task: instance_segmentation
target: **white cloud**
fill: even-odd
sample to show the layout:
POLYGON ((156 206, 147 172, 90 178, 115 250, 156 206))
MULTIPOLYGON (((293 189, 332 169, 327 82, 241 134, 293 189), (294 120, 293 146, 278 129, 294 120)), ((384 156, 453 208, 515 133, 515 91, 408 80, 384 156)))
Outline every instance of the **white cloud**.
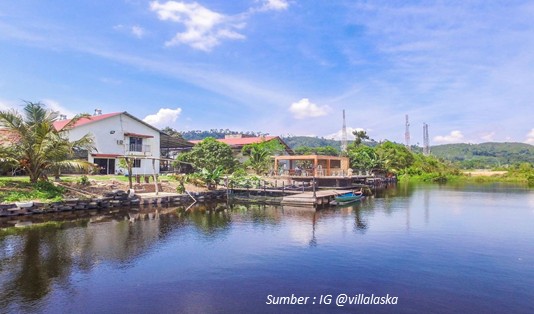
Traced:
POLYGON ((439 144, 456 143, 462 142, 463 138, 464 140, 464 135, 460 132, 462 131, 455 130, 450 132, 450 134, 442 136, 434 136, 433 141, 439 144))
POLYGON ((149 115, 144 118, 143 121, 149 124, 153 125, 157 127, 163 127, 168 126, 176 121, 181 113, 182 109, 181 108, 171 109, 166 108, 162 108, 155 114, 149 115))
POLYGON ((72 118, 76 113, 66 108, 56 101, 51 99, 45 99, 40 102, 44 104, 45 104, 48 109, 59 112, 61 114, 63 114, 70 118, 72 118))
MULTIPOLYGON (((347 139, 350 140, 354 140, 355 138, 355 136, 353 134, 354 131, 366 131, 365 129, 361 128, 357 128, 347 127, 347 139)), ((340 130, 334 133, 324 136, 327 139, 341 140, 342 138, 342 129, 340 129, 340 130)))
POLYGON ((263 5, 260 10, 266 10, 264 11, 271 10, 285 10, 287 9, 289 5, 287 1, 285 0, 265 0, 263 5))
POLYGON ((136 37, 140 39, 145 35, 145 31, 142 27, 135 25, 131 27, 131 33, 136 37))
POLYGON ((159 19, 165 21, 169 21, 181 24, 187 29, 183 32, 179 32, 170 40, 166 42, 166 46, 173 46, 181 44, 185 44, 199 50, 208 51, 220 44, 222 39, 229 39, 233 40, 242 39, 246 37, 235 30, 242 28, 244 24, 228 16, 212 11, 205 7, 195 2, 191 3, 172 1, 168 1, 160 4, 157 0, 150 3, 150 9, 157 12, 159 19))
POLYGON ((488 142, 494 141, 494 137, 496 134, 496 132, 494 131, 492 132, 490 132, 485 134, 481 136, 481 139, 488 142))
MULTIPOLYGON (((39 102, 46 106, 46 109, 58 112, 61 114, 67 115, 68 117, 72 117, 76 114, 74 112, 66 108, 56 101, 51 99, 45 99, 39 102)), ((0 110, 15 110, 22 114, 25 104, 22 100, 18 103, 12 102, 10 101, 0 100, 0 110)))
POLYGON ((11 104, 6 101, 4 101, 0 100, 0 110, 4 111, 9 110, 14 108, 11 104))
POLYGON ((302 119, 312 117, 318 117, 326 115, 330 111, 330 107, 325 105, 326 106, 319 106, 315 104, 310 102, 308 98, 304 98, 296 102, 291 104, 289 111, 293 114, 296 119, 302 119))
POLYGON ((145 29, 140 26, 136 25, 129 27, 122 24, 118 24, 118 25, 113 26, 113 29, 119 32, 129 32, 134 36, 140 39, 143 38, 146 33, 145 29))
POLYGON ((534 145, 534 128, 532 129, 531 129, 529 133, 527 135, 527 140, 526 138, 525 143, 529 144, 534 145))

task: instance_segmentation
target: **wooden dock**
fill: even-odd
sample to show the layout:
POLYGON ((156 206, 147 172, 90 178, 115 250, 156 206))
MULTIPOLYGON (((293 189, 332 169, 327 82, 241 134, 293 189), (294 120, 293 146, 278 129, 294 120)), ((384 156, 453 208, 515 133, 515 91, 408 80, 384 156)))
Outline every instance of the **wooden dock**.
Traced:
POLYGON ((287 196, 283 197, 282 201, 282 205, 303 206, 310 206, 315 207, 319 206, 328 205, 337 195, 342 194, 338 191, 334 190, 319 190, 315 192, 306 192, 287 196))

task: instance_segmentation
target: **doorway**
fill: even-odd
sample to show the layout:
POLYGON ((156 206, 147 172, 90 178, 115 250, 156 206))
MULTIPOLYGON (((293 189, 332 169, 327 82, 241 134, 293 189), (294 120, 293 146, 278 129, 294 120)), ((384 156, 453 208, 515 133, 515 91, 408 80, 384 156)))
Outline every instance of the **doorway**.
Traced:
POLYGON ((98 166, 99 170, 99 174, 106 175, 111 174, 115 174, 115 159, 100 158, 96 158, 95 157, 94 162, 98 166))

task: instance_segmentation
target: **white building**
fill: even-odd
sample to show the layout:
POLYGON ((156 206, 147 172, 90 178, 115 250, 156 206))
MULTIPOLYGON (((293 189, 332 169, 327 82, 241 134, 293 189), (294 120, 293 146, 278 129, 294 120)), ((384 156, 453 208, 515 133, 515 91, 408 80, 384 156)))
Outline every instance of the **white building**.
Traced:
MULTIPOLYGON (((68 133, 71 141, 77 140, 89 133, 93 136, 96 149, 96 151, 88 152, 88 161, 97 164, 100 168, 100 174, 114 174, 127 173, 127 169, 119 166, 119 156, 128 156, 137 157, 134 162, 132 170, 132 175, 141 174, 151 174, 155 172, 159 174, 160 142, 160 130, 148 124, 126 112, 115 112, 117 113, 100 114, 78 120, 74 126, 68 133), (153 159, 155 159, 155 163, 153 167, 153 159)), ((71 120, 61 120, 54 123, 55 128, 60 130, 71 120)))

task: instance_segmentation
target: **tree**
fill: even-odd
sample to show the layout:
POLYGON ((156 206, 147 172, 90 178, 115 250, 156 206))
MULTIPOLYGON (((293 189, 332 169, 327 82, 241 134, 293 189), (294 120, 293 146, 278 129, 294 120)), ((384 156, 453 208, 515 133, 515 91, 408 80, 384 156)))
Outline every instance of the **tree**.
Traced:
POLYGON ((167 134, 172 137, 176 137, 182 139, 184 139, 181 133, 175 129, 168 126, 164 128, 161 131, 167 134))
POLYGON ((244 165, 252 169, 259 175, 266 174, 273 165, 272 156, 284 150, 284 148, 280 142, 276 140, 269 141, 263 141, 259 143, 254 143, 246 145, 242 148, 242 154, 249 157, 249 159, 245 161, 244 165))
POLYGON ((91 165, 87 161, 79 160, 73 160, 76 151, 84 149, 90 150, 94 149, 92 137, 87 134, 77 141, 70 142, 66 134, 80 118, 89 117, 88 115, 79 115, 70 120, 61 130, 57 130, 53 125, 60 115, 56 112, 47 110, 43 104, 39 103, 26 102, 23 115, 15 110, 0 111, 0 126, 6 129, 13 146, 3 151, 4 159, 14 162, 30 176, 30 182, 35 183, 40 179, 47 180, 47 174, 51 172, 58 175, 61 168, 80 168, 85 169, 91 165))
POLYGON ((396 173, 404 169, 409 167, 413 164, 414 160, 413 154, 403 145, 394 143, 389 141, 385 141, 376 147, 376 153, 379 157, 380 161, 385 169, 392 172, 396 173))
POLYGON ((362 145, 355 147, 351 147, 348 151, 348 155, 350 162, 351 168, 354 168, 364 170, 369 170, 380 167, 381 164, 380 159, 374 148, 367 146, 362 145))
POLYGON ((334 147, 333 147, 329 145, 326 146, 316 147, 300 146, 293 150, 298 155, 309 155, 314 154, 321 155, 334 156, 338 156, 339 154, 339 150, 334 147))
POLYGON ((354 137, 355 135, 354 146, 358 146, 362 144, 363 140, 368 139, 369 139, 369 137, 366 132, 367 131, 361 130, 357 130, 353 131, 353 133, 354 137))
POLYGON ((233 156, 231 147, 229 145, 220 142, 213 138, 206 138, 201 142, 194 146, 192 150, 188 152, 179 155, 175 163, 175 167, 181 162, 191 163, 196 170, 205 169, 211 172, 215 171, 218 166, 222 167, 222 173, 231 173, 234 169, 237 163, 237 162, 233 156))

